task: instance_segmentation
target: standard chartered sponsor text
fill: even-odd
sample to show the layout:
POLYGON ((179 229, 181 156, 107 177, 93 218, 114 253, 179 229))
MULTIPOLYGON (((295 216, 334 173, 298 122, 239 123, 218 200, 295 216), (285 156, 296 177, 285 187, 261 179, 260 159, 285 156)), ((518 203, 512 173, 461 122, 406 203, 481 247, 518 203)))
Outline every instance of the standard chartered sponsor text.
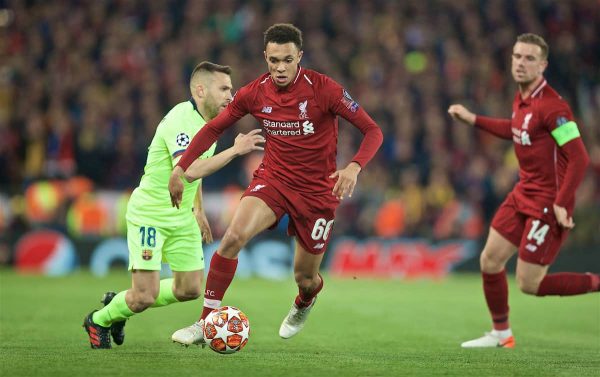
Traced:
POLYGON ((267 133, 274 136, 296 136, 301 135, 300 126, 300 121, 274 121, 263 119, 263 125, 267 133))
POLYGON ((299 129, 300 127, 300 122, 298 121, 272 121, 265 119, 263 119, 263 123, 264 127, 269 128, 288 128, 286 129, 294 128, 299 129))
POLYGON ((301 135, 301 131, 299 129, 297 130, 285 130, 269 129, 264 130, 269 134, 275 136, 297 136, 301 135))

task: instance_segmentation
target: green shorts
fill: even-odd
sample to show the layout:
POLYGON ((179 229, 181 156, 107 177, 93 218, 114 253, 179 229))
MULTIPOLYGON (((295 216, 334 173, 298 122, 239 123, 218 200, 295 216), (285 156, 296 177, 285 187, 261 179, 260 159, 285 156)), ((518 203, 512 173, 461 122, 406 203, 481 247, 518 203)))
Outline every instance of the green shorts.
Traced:
POLYGON ((155 270, 160 271, 162 262, 168 263, 172 271, 192 271, 201 270, 205 268, 203 253, 201 232, 194 216, 189 216, 190 221, 177 227, 162 228, 153 224, 136 224, 127 220, 127 237, 129 253, 129 270, 155 270))

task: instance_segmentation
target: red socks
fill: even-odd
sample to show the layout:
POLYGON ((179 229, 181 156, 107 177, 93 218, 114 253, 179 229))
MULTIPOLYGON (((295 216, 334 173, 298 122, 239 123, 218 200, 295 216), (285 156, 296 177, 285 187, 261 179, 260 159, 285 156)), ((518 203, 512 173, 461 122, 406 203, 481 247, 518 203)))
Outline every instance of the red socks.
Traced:
POLYGON ((486 299, 487 305, 493 320, 493 328, 496 330, 506 330, 510 328, 508 318, 509 311, 508 300, 508 287, 506 275, 506 271, 502 270, 501 272, 493 274, 482 272, 484 294, 486 299))
POLYGON ((600 276, 588 273, 586 274, 565 272, 567 273, 556 273, 546 275, 541 282, 538 289, 537 296, 556 295, 567 296, 583 294, 599 290, 600 282, 600 276))
POLYGON ((309 294, 304 293, 303 291, 299 289, 299 293, 295 299, 295 303, 297 307, 302 308, 309 307, 312 302, 313 298, 317 296, 318 293, 322 290, 323 286, 323 279, 321 275, 319 273, 319 277, 321 280, 320 284, 309 294))
POLYGON ((232 281, 234 277, 238 262, 238 259, 229 259, 221 256, 217 253, 215 253, 212 258, 206 283, 203 312, 200 319, 204 319, 212 310, 221 306, 221 302, 225 293, 232 281))

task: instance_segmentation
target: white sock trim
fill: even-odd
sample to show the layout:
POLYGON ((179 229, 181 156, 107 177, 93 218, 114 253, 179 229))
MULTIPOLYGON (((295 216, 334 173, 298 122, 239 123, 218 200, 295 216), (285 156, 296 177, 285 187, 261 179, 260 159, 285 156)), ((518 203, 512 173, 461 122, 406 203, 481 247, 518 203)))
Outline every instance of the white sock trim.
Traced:
POLYGON ((204 306, 207 307, 214 309, 216 309, 220 307, 221 305, 221 300, 206 299, 205 297, 204 302, 204 306))
POLYGON ((492 330, 492 334, 497 336, 502 339, 508 338, 509 337, 513 335, 512 332, 511 328, 504 330, 492 330))

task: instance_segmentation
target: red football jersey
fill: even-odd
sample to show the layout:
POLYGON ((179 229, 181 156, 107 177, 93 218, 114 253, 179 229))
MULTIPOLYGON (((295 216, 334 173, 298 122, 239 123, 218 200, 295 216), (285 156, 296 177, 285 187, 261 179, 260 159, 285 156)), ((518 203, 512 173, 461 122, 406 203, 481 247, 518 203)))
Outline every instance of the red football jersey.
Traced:
POLYGON ((212 144, 222 131, 247 114, 251 114, 260 124, 263 129, 266 140, 264 158, 255 175, 267 178, 274 178, 300 192, 319 194, 330 193, 337 180, 328 178, 336 169, 336 159, 338 128, 337 115, 342 116, 358 128, 365 136, 360 149, 353 159, 363 167, 372 158, 382 142, 382 133, 378 126, 338 83, 327 76, 314 71, 299 67, 296 77, 288 86, 281 88, 274 84, 268 72, 246 86, 240 88, 227 108, 197 134, 179 163, 182 168, 186 169, 196 157, 212 144))
MULTIPOLYGON (((528 98, 523 100, 518 91, 513 102, 513 113, 511 123, 515 152, 519 162, 519 181, 514 190, 517 198, 522 204, 538 207, 542 206, 548 207, 549 212, 564 179, 568 161, 563 150, 558 145, 550 133, 556 128, 565 123, 573 120, 573 115, 569 106, 544 79, 528 98)), ((571 212, 574 202, 575 192, 571 192, 568 211, 571 212)))

